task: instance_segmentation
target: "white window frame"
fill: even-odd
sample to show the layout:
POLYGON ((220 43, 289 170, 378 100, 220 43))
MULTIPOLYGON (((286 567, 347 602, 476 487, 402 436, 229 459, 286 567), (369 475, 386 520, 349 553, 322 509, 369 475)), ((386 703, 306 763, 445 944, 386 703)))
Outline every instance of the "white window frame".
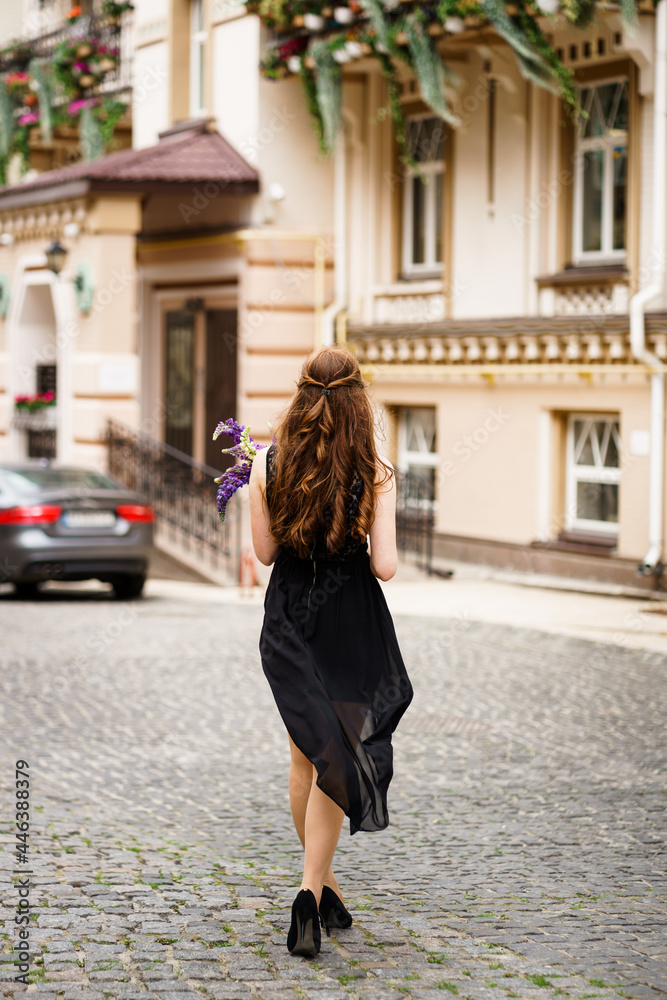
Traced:
MULTIPOLYGON (((437 410, 434 406, 416 406, 400 406, 399 413, 397 443, 397 468, 400 473, 406 474, 410 467, 432 468, 437 470, 440 464, 440 457, 438 451, 421 451, 407 450, 407 421, 406 416, 408 411, 416 409, 434 409, 437 442, 437 410)), ((437 507, 437 491, 434 491, 434 499, 428 504, 434 511, 437 507)))
POLYGON ((619 500, 620 494, 622 455, 620 444, 620 415, 608 413, 570 413, 568 420, 566 443, 566 491, 565 524, 566 530, 585 532, 591 534, 617 535, 619 531, 619 522, 589 520, 577 517, 577 483, 581 481, 605 484, 614 484, 619 486, 619 500), (601 421, 619 424, 619 440, 617 444, 619 456, 619 467, 606 468, 602 466, 585 466, 576 464, 574 448, 574 422, 580 420, 590 424, 601 421))
MULTIPOLYGON (((434 160, 419 164, 419 170, 407 166, 404 177, 402 257, 402 276, 441 277, 444 261, 435 259, 436 236, 437 226, 443 227, 443 217, 436 221, 436 188, 435 179, 438 174, 442 174, 442 202, 444 208, 445 190, 445 156, 443 150, 443 157, 439 160, 434 160), (413 207, 413 178, 421 173, 427 181, 425 185, 426 206, 425 217, 425 262, 415 264, 412 259, 413 207)), ((416 115, 411 115, 406 122, 409 127, 409 122, 437 117, 431 111, 416 115)), ((444 147, 447 141, 447 135, 445 131, 444 147)), ((444 259, 444 237, 442 241, 444 259)), ((442 128, 446 129, 443 121, 442 128)))
MULTIPOLYGON (((627 257, 627 216, 626 220, 626 248, 613 250, 613 147, 625 145, 627 162, 628 132, 623 137, 608 135, 584 138, 577 126, 573 210, 573 256, 575 264, 586 264, 624 262, 627 257), (583 251, 583 195, 584 153, 601 149, 604 153, 603 174, 603 193, 601 233, 601 249, 597 251, 583 251)), ((605 84, 624 82, 629 92, 629 80, 625 77, 621 76, 594 80, 580 86, 579 90, 587 88, 596 88, 605 84)), ((626 204, 629 193, 626 186, 626 204)))
POLYGON ((205 69, 205 54, 207 38, 205 15, 205 0, 191 0, 190 11, 190 35, 189 112, 192 119, 208 114, 205 105, 205 80, 203 76, 205 69))

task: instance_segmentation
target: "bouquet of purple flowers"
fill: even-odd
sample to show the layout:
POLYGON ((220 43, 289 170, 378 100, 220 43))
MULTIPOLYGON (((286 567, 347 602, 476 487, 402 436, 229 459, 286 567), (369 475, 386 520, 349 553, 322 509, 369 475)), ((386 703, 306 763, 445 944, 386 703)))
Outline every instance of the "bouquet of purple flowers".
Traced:
POLYGON ((218 424, 213 435, 213 440, 217 440, 220 434, 226 434, 231 437, 234 443, 231 447, 222 450, 222 454, 229 454, 242 460, 213 481, 218 484, 217 501, 217 506, 220 522, 224 521, 226 507, 232 495, 240 488, 248 483, 252 466, 252 462, 258 451, 265 447, 257 444, 250 436, 250 427, 241 425, 231 418, 218 424))

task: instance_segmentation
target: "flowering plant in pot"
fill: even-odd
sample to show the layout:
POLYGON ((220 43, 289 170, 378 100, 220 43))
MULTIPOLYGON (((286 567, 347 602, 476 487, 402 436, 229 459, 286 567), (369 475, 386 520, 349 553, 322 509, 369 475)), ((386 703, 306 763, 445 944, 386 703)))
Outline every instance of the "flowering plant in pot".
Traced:
POLYGON ((100 44, 97 49, 96 56, 94 63, 96 71, 100 74, 114 71, 117 67, 119 56, 119 49, 116 47, 108 47, 100 44))
POLYGON ((71 126, 78 127, 83 159, 93 159, 104 154, 112 140, 117 124, 126 110, 126 104, 114 96, 97 94, 96 87, 106 74, 116 70, 119 58, 118 47, 100 44, 100 39, 94 34, 85 38, 68 36, 61 40, 50 57, 36 56, 29 62, 29 72, 17 71, 0 74, 0 186, 6 184, 8 166, 14 154, 19 154, 24 173, 31 165, 32 151, 31 138, 38 129, 43 141, 50 144, 54 126, 71 126), (77 51, 83 41, 91 47, 91 57, 85 60, 77 58, 77 51))
POLYGON ((301 27, 303 23, 302 5, 301 0, 249 0, 250 5, 248 9, 253 13, 257 13, 262 21, 271 27, 283 33, 293 27, 301 27))
MULTIPOLYGON (((294 11, 294 0, 244 0, 247 8, 270 27, 284 35, 311 35, 307 51, 298 60, 291 54, 287 68, 273 48, 262 66, 267 76, 279 77, 290 71, 300 75, 306 101, 322 151, 332 153, 341 120, 342 65, 363 54, 377 60, 389 92, 389 107, 401 161, 415 165, 407 141, 406 124, 401 98, 402 76, 400 68, 403 63, 416 79, 422 100, 435 114, 455 128, 462 123, 456 112, 455 94, 462 92, 466 81, 450 67, 436 40, 480 27, 494 32, 506 43, 525 79, 561 97, 573 121, 581 114, 579 93, 571 68, 564 65, 544 22, 550 23, 554 13, 578 29, 587 29, 599 9, 607 5, 601 0, 558 0, 518 0, 329 0, 331 7, 299 0, 303 24, 297 24, 287 16, 294 11), (312 29, 304 22, 307 12, 325 17, 325 24, 316 19, 312 29)), ((621 0, 620 15, 631 29, 638 18, 639 0, 621 0)))
POLYGON ((116 20, 120 19, 125 12, 134 9, 134 5, 130 2, 123 2, 123 0, 104 0, 102 7, 102 12, 107 18, 116 20))
POLYGON ((35 393, 30 395, 24 394, 16 396, 14 400, 15 409, 31 412, 35 412, 44 408, 56 405, 56 397, 54 391, 49 391, 44 393, 35 393))
POLYGON ((28 90, 30 82, 30 75, 25 72, 16 72, 10 73, 5 77, 5 86, 9 93, 15 94, 19 94, 24 91, 28 90))
POLYGON ((94 98, 79 98, 69 103, 67 111, 71 118, 77 119, 85 107, 93 107, 99 102, 94 98))
POLYGON ((282 78, 287 75, 286 60, 281 56, 278 48, 273 48, 266 51, 260 65, 263 75, 270 79, 277 80, 282 78))

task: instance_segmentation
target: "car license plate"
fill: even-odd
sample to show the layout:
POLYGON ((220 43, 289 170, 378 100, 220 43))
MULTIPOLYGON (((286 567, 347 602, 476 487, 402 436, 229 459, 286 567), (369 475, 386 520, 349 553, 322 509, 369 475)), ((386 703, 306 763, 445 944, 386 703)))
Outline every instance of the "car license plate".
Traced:
POLYGON ((115 514, 111 511, 66 511, 62 517, 62 523, 69 528, 88 528, 111 527, 115 524, 116 519, 115 514))

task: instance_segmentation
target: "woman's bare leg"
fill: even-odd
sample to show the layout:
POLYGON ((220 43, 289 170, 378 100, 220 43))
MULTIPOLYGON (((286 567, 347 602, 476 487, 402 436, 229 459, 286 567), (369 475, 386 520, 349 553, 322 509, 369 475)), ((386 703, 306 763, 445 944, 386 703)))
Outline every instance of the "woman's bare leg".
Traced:
MULTIPOLYGON (((289 780, 289 794, 291 811, 295 827, 301 843, 305 848, 306 814, 311 790, 313 786, 313 776, 314 768, 312 764, 295 745, 290 736, 289 740, 291 756, 291 762, 289 780)), ((329 864, 328 872, 321 883, 330 887, 343 900, 334 872, 329 864)))
POLYGON ((303 878, 300 888, 312 891, 319 905, 323 885, 331 870, 331 864, 337 846, 344 817, 344 811, 327 795, 316 784, 317 772, 313 766, 312 783, 305 816, 305 857, 303 878))

